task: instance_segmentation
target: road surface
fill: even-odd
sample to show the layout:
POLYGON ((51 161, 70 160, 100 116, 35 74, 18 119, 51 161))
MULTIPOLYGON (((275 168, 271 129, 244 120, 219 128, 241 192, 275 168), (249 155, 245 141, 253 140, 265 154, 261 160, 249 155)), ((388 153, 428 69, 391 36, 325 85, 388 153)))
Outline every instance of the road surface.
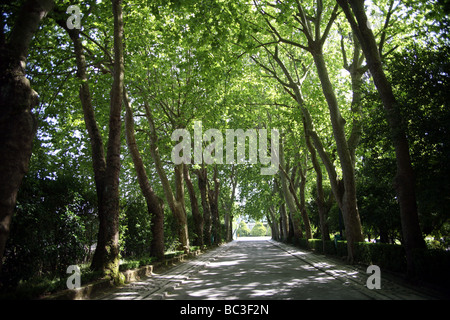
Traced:
POLYGON ((195 259, 180 264, 166 271, 102 294, 98 299, 111 300, 248 300, 256 299, 261 300, 366 300, 370 299, 405 300, 425 300, 437 298, 393 281, 381 269, 381 289, 368 289, 366 285, 369 274, 364 270, 341 263, 337 260, 332 259, 264 238, 255 239, 249 238, 242 238, 203 254, 195 259))

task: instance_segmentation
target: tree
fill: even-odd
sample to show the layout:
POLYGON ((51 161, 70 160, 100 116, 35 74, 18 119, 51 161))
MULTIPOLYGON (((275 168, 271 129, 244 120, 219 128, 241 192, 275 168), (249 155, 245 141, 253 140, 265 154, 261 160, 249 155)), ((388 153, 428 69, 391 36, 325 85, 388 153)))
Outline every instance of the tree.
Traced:
POLYGON ((194 223, 194 232, 195 234, 194 245, 203 246, 204 242, 203 235, 203 229, 204 225, 203 218, 200 212, 195 188, 190 176, 189 170, 189 166, 185 164, 184 169, 184 176, 190 199, 191 206, 194 223))
POLYGON ((136 142, 135 133, 133 113, 131 105, 126 91, 124 91, 124 102, 126 110, 126 114, 125 119, 127 144, 131 154, 141 190, 146 200, 148 214, 149 214, 151 218, 152 240, 150 254, 153 255, 159 259, 164 259, 164 202, 156 193, 153 189, 148 178, 145 167, 136 142))
POLYGON ((263 223, 258 221, 254 226, 250 232, 251 236, 262 237, 260 236, 265 236, 267 232, 266 228, 264 227, 263 223))
POLYGON ((244 237, 250 235, 250 230, 245 222, 246 221, 241 221, 238 229, 237 230, 237 236, 240 237, 244 237))
MULTIPOLYGON (((58 24, 67 31, 74 45, 77 68, 77 77, 81 80, 80 89, 80 98, 83 110, 86 127, 89 133, 92 151, 92 157, 97 193, 99 209, 99 227, 97 247, 92 262, 92 269, 101 271, 117 280, 119 269, 119 184, 121 137, 121 115, 123 95, 124 62, 123 53, 123 25, 122 4, 121 0, 112 0, 112 8, 114 20, 114 61, 112 67, 113 83, 111 88, 107 151, 105 157, 103 140, 96 120, 86 71, 87 67, 79 30, 68 28, 65 19, 61 19, 60 15, 55 18, 58 24)), ((59 14, 64 11, 60 9, 59 14)))
POLYGON ((114 51, 113 82, 111 90, 111 96, 109 128, 109 133, 106 159, 105 182, 102 201, 105 201, 105 212, 98 211, 100 220, 97 248, 92 263, 93 268, 97 270, 101 270, 115 278, 118 276, 119 260, 119 232, 118 228, 119 218, 119 184, 120 162, 121 136, 121 113, 123 101, 124 79, 124 66, 123 43, 124 36, 122 6, 122 0, 112 0, 112 8, 114 19, 114 51))
POLYGON ((407 254, 408 270, 408 274, 414 274, 413 251, 425 247, 425 243, 420 229, 417 208, 414 176, 409 149, 409 145, 405 131, 405 124, 399 111, 398 101, 394 95, 391 84, 388 80, 384 72, 378 46, 376 42, 367 17, 364 6, 364 0, 353 0, 348 2, 340 0, 336 0, 342 8, 350 24, 360 43, 368 64, 369 69, 381 98, 386 112, 386 117, 388 121, 395 150, 396 156, 397 172, 395 180, 396 189, 400 207, 400 213, 402 224, 402 231, 405 242, 405 249, 407 254))
MULTIPOLYGON (((297 1, 290 6, 282 3, 277 4, 273 10, 270 5, 259 5, 258 8, 265 20, 268 30, 272 35, 272 41, 264 42, 258 40, 259 46, 275 45, 275 50, 268 53, 281 69, 287 81, 281 80, 276 74, 276 70, 265 67, 267 71, 280 81, 302 110, 305 124, 306 135, 311 137, 318 152, 327 169, 335 197, 344 214, 348 247, 348 258, 352 262, 354 253, 354 243, 363 240, 361 225, 356 198, 356 187, 354 167, 355 160, 354 153, 360 134, 360 127, 358 117, 354 117, 351 133, 347 139, 345 122, 337 95, 330 78, 329 69, 323 52, 325 43, 339 12, 337 4, 327 10, 322 1, 318 1, 312 12, 307 12, 304 5, 297 1), (314 129, 310 111, 306 108, 301 90, 301 86, 304 81, 304 77, 300 78, 297 69, 291 74, 285 64, 280 58, 278 44, 283 44, 306 51, 312 56, 324 97, 327 103, 334 139, 342 173, 342 179, 338 179, 336 170, 329 156, 325 151, 323 145, 314 129), (301 37, 297 36, 293 29, 300 31, 301 37)), ((359 113, 358 96, 361 76, 364 72, 360 68, 362 61, 355 43, 354 58, 351 71, 352 77, 354 100, 352 112, 359 113)), ((345 59, 346 68, 351 69, 345 59)), ((304 62, 304 75, 306 69, 304 62)))
POLYGON ((209 245, 211 245, 212 225, 211 220, 212 222, 211 215, 211 209, 208 194, 207 168, 205 166, 202 162, 201 168, 196 170, 195 172, 197 176, 198 180, 198 185, 200 193, 201 203, 203 211, 204 231, 204 242, 209 245))
MULTIPOLYGON (((230 179, 231 188, 232 189, 226 187, 230 185, 227 183, 223 184, 221 190, 222 190, 220 194, 222 195, 221 200, 222 206, 225 212, 224 214, 225 232, 225 241, 232 241, 232 226, 234 214, 236 194, 237 185, 238 181, 237 173, 238 169, 237 169, 236 165, 232 165, 228 177, 226 177, 230 179), (227 188, 230 192, 226 192, 227 188)), ((228 179, 226 181, 228 182, 228 179)))
POLYGON ((35 119, 31 111, 38 103, 38 94, 32 89, 29 81, 26 77, 25 69, 30 43, 42 20, 53 7, 55 2, 48 0, 29 0, 24 3, 19 12, 11 32, 8 37, 5 33, 5 12, 8 8, 3 4, 1 5, 0 56, 0 108, 1 112, 0 123, 0 146, 2 151, 0 158, 0 178, 5 182, 0 189, 0 272, 3 259, 3 254, 10 227, 18 190, 24 176, 27 171, 32 151, 32 143, 36 130, 35 119))
MULTIPOLYGON (((449 65, 448 60, 448 46, 437 46, 431 38, 425 48, 415 43, 409 45, 401 51, 395 53, 385 62, 388 77, 393 85, 394 92, 398 97, 401 112, 407 124, 407 134, 410 145, 412 163, 416 174, 416 187, 420 226, 425 235, 435 234, 438 239, 444 237, 446 221, 448 217, 445 209, 448 205, 446 196, 448 187, 446 178, 449 171, 445 159, 448 142, 446 129, 449 117, 446 106, 446 95, 448 83, 447 70, 449 65)), ((379 232, 381 241, 385 242, 393 238, 392 234, 399 234, 398 238, 403 242, 400 222, 397 218, 398 204, 392 182, 395 176, 395 152, 390 137, 388 124, 384 114, 378 110, 383 106, 375 87, 368 86, 364 101, 365 118, 363 143, 361 153, 363 160, 358 179, 360 186, 361 204, 364 208, 365 223, 369 224, 374 230, 379 232)))
POLYGON ((214 170, 213 174, 212 183, 208 188, 209 192, 208 191, 209 202, 211 210, 212 224, 212 235, 214 240, 212 242, 220 243, 221 239, 220 221, 219 210, 219 196, 220 186, 218 178, 218 170, 217 165, 214 165, 214 170))
MULTIPOLYGON (((294 237, 297 239, 303 238, 303 233, 300 225, 300 221, 299 208, 297 205, 298 201, 293 184, 288 175, 283 167, 286 166, 284 158, 284 152, 283 148, 280 148, 280 168, 282 169, 279 173, 281 185, 281 189, 283 193, 290 215, 290 220, 292 221, 294 237)), ((309 238, 311 238, 311 234, 309 232, 309 238)))
MULTIPOLYGON (((34 167, 30 170, 24 179, 17 198, 16 214, 11 229, 11 235, 6 244, 4 266, 1 279, 2 286, 11 290, 21 281, 36 279, 39 275, 65 277, 67 266, 84 263, 89 256, 90 247, 94 243, 96 234, 95 205, 95 196, 83 180, 76 179, 73 171, 57 169, 58 178, 39 177, 34 167)), ((33 163, 38 159, 32 159, 33 163)))
MULTIPOLYGON (((14 207, 14 194, 28 165, 30 169, 19 192, 15 221, 4 257, 6 278, 19 283, 40 274, 62 275, 71 255, 77 261, 90 262, 92 267, 117 278, 120 252, 126 260, 149 254, 163 259, 165 249, 190 251, 190 243, 201 246, 232 240, 233 220, 268 221, 273 239, 295 243, 300 238, 322 237, 325 252, 330 232, 342 229, 343 214, 349 261, 356 257, 358 241, 379 236, 383 242, 412 242, 402 230, 398 215, 400 186, 395 195, 392 183, 398 153, 406 145, 394 148, 390 127, 399 119, 399 128, 408 145, 411 165, 414 169, 418 219, 421 231, 438 239, 448 236, 448 94, 448 21, 438 2, 383 0, 377 2, 316 0, 246 1, 75 1, 82 9, 81 29, 72 29, 67 25, 66 0, 54 5, 44 0, 18 0, 1 4, 0 61, 1 98, 0 139, 5 153, 0 157, 0 172, 7 173, 0 196, 0 202, 14 207), (233 146, 233 160, 219 152, 217 131, 244 133, 233 146), (379 111, 385 100, 377 91, 388 83, 395 99, 387 116, 379 111), (34 135, 31 113, 35 114, 39 124, 34 135), (202 127, 201 145, 196 141, 199 122, 202 127), (372 21, 371 33, 365 29, 365 19, 372 21), (262 169, 276 169, 274 175, 264 175, 262 169), (94 257, 88 252, 98 238, 94 257), (32 88, 40 93, 38 102, 32 88), (31 266, 32 258, 40 263, 31 266), (47 11, 51 19, 43 20, 47 11), (259 136, 257 130, 268 130, 259 136)), ((5 238, 11 217, 0 212, 0 244, 5 238)), ((238 234, 253 234, 241 225, 238 234)), ((259 222, 252 233, 263 234, 259 222)))

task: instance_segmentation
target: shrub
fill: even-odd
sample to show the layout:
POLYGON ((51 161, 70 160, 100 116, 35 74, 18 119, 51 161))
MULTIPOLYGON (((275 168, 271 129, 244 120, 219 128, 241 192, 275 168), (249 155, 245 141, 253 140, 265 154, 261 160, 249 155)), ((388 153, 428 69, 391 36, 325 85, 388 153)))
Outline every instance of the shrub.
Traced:
MULTIPOLYGON (((376 265, 385 270, 402 273, 406 272, 406 254, 403 246, 394 244, 376 243, 360 242, 355 244, 355 261, 367 265, 376 265)), ((415 275, 417 279, 444 286, 450 286, 450 274, 447 272, 450 268, 450 251, 446 251, 439 249, 425 249, 414 251, 415 275)), ((339 241, 325 241, 325 247, 321 239, 302 239, 296 239, 296 244, 301 248, 314 250, 315 252, 336 255, 340 257, 345 257, 348 255, 347 248, 347 241, 337 240, 339 241)))
POLYGON ((250 233, 250 231, 245 221, 241 221, 239 227, 237 231, 237 235, 241 237, 244 237, 249 235, 250 233))
POLYGON ((253 228, 252 228, 251 232, 251 236, 265 236, 267 232, 267 230, 261 222, 257 222, 253 228))
POLYGON ((297 239, 297 243, 299 247, 305 249, 309 249, 308 244, 308 242, 306 238, 299 238, 301 239, 297 239))
POLYGON ((370 249, 371 243, 361 242, 357 243, 355 243, 355 250, 354 259, 359 262, 366 264, 372 264, 371 259, 372 261, 371 255, 371 251, 370 249))
POLYGON ((406 271, 406 256, 405 251, 403 246, 392 244, 377 243, 370 245, 371 253, 372 263, 392 271, 398 272, 402 272, 406 271))
POLYGON ((335 242, 331 240, 327 240, 329 241, 325 241, 325 247, 324 245, 325 252, 323 253, 327 254, 336 255, 337 252, 335 242))
POLYGON ((448 287, 450 284, 450 275, 447 273, 450 268, 450 252, 437 249, 425 249, 423 250, 415 250, 413 254, 414 258, 416 277, 423 280, 431 282, 440 284, 448 287))
POLYGON ((347 242, 342 240, 340 240, 336 242, 336 254, 341 257, 347 256, 348 255, 347 246, 347 242))
POLYGON ((309 239, 308 242, 309 247, 316 252, 321 253, 323 253, 323 243, 321 239, 309 239))

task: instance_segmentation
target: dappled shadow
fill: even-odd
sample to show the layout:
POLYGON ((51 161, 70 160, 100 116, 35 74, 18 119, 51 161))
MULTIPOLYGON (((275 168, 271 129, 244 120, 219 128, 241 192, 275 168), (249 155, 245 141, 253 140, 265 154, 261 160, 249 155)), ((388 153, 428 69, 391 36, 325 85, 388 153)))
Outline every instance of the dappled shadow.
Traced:
MULTIPOLYGON (((241 300, 250 299, 365 299, 369 298, 358 291, 346 286, 345 283, 301 260, 265 241, 252 241, 235 241, 225 255, 220 256, 195 275, 183 282, 179 287, 175 288, 166 294, 166 299, 237 299, 241 300)), ((333 267, 322 264, 320 268, 329 268, 333 267)))
POLYGON ((369 290, 366 286, 368 274, 356 268, 352 268, 337 260, 332 259, 277 242, 258 239, 246 239, 241 241, 234 241, 205 253, 194 259, 183 262, 160 273, 104 293, 98 299, 136 300, 143 299, 194 300, 249 300, 253 299, 264 300, 301 300, 310 299, 331 300, 386 299, 428 299, 430 298, 383 279, 381 290, 369 290))

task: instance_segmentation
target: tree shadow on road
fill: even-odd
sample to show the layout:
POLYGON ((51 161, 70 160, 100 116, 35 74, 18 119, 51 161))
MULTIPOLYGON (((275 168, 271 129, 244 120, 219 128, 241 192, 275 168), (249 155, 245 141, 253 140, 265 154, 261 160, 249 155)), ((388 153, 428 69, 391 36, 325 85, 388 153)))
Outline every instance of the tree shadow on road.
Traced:
POLYGON ((283 251, 266 241, 248 241, 242 242, 238 241, 234 243, 232 247, 226 254, 209 263, 206 267, 174 290, 166 293, 166 299, 194 299, 205 300, 234 299, 243 300, 256 299, 260 300, 269 299, 287 300, 296 299, 367 299, 368 297, 351 288, 346 288, 344 283, 283 251))

